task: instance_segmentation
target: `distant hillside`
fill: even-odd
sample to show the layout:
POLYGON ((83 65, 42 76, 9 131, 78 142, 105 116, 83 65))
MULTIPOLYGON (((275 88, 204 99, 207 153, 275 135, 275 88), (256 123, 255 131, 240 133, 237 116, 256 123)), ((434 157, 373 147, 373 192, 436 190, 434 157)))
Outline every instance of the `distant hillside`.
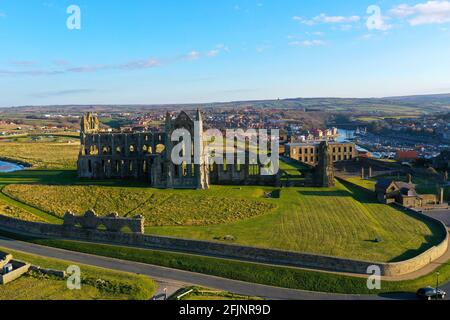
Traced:
POLYGON ((248 107, 274 109, 302 109, 308 111, 328 111, 371 112, 375 113, 379 112, 392 113, 401 112, 424 113, 442 111, 450 109, 450 94, 437 94, 433 95, 421 95, 378 98, 297 98, 278 100, 233 101, 231 102, 219 102, 192 104, 169 104, 163 105, 159 104, 137 105, 66 105, 44 106, 22 106, 18 107, 1 109, 1 112, 32 112, 38 110, 41 112, 51 112, 78 113, 87 111, 106 112, 125 112, 144 111, 147 109, 166 109, 175 110, 182 109, 191 110, 197 108, 221 108, 225 109, 232 108, 244 108, 248 107))

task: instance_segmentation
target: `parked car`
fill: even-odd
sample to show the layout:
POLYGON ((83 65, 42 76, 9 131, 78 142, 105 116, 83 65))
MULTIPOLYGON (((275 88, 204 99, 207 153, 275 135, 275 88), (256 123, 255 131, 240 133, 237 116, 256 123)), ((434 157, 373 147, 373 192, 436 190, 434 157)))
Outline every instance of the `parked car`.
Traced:
POLYGON ((422 288, 417 291, 417 294, 418 298, 426 300, 430 300, 445 299, 446 293, 445 291, 438 289, 437 289, 430 287, 425 287, 427 288, 422 288))

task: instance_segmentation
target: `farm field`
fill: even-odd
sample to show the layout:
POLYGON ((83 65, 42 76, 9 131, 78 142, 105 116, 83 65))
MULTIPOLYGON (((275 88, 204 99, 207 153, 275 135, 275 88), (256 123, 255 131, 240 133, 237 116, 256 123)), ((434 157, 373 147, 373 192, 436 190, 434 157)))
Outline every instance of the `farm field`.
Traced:
POLYGON ((0 158, 16 160, 33 165, 33 169, 76 169, 76 160, 79 150, 79 141, 73 138, 65 138, 63 137, 55 139, 56 141, 48 142, 49 138, 43 138, 42 141, 34 141, 29 137, 25 137, 21 138, 18 138, 17 141, 8 141, 0 140, 0 158))
MULTIPOLYGON (((80 265, 82 273, 82 285, 81 290, 70 290, 67 288, 66 281, 55 277, 41 275, 40 273, 31 272, 12 282, 0 287, 0 296, 2 300, 114 300, 147 300, 152 297, 156 289, 156 284, 150 279, 146 277, 137 275, 110 271, 103 269, 80 265)), ((72 263, 64 261, 43 258, 36 256, 8 250, 0 248, 0 251, 12 253, 15 259, 21 260, 45 268, 50 268, 58 270, 66 270, 72 263)))

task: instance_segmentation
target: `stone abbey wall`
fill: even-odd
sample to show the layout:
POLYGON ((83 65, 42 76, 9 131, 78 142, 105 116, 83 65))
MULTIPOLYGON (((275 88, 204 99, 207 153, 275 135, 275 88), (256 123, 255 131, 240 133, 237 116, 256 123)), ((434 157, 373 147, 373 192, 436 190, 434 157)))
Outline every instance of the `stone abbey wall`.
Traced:
POLYGON ((101 231, 93 229, 74 228, 62 225, 56 225, 24 221, 0 215, 0 229, 39 236, 79 240, 104 243, 135 246, 144 248, 177 251, 196 254, 255 262, 283 265, 339 272, 366 274, 368 266, 379 265, 383 276, 399 276, 413 272, 422 268, 443 255, 448 249, 448 234, 445 225, 431 218, 427 218, 439 225, 447 235, 441 243, 418 256, 403 262, 391 263, 383 263, 353 260, 305 253, 253 247, 215 242, 191 240, 131 233, 101 231))
POLYGON ((107 231, 114 232, 120 232, 127 228, 133 233, 137 233, 144 234, 145 230, 145 218, 140 215, 133 218, 125 218, 121 217, 116 213, 112 213, 106 216, 102 217, 98 216, 93 210, 89 210, 82 216, 76 216, 71 212, 67 212, 64 217, 64 226, 67 228, 75 228, 78 226, 82 228, 92 230, 96 230, 103 226, 107 231))

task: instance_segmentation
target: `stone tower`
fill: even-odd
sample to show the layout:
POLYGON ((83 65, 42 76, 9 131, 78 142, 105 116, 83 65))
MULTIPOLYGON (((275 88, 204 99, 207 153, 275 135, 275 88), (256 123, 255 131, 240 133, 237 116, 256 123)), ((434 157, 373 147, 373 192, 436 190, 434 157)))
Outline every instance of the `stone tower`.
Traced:
POLYGON ((165 148, 164 152, 165 154, 163 167, 167 178, 166 181, 166 187, 170 189, 173 188, 174 166, 172 161, 171 156, 173 145, 172 146, 171 136, 174 129, 173 127, 171 114, 168 112, 166 113, 165 128, 166 135, 165 148))
POLYGON ((209 189, 209 182, 208 165, 206 160, 204 148, 203 125, 203 118, 200 110, 197 110, 194 128, 194 174, 196 182, 196 189, 209 189))
POLYGON ((315 182, 316 186, 321 187, 335 187, 334 165, 331 148, 328 142, 325 141, 320 144, 319 149, 319 160, 318 164, 316 168, 315 177, 315 182))
POLYGON ((82 135, 91 133, 95 133, 99 131, 100 129, 100 122, 97 116, 95 115, 91 112, 89 112, 82 117, 80 131, 82 135))

